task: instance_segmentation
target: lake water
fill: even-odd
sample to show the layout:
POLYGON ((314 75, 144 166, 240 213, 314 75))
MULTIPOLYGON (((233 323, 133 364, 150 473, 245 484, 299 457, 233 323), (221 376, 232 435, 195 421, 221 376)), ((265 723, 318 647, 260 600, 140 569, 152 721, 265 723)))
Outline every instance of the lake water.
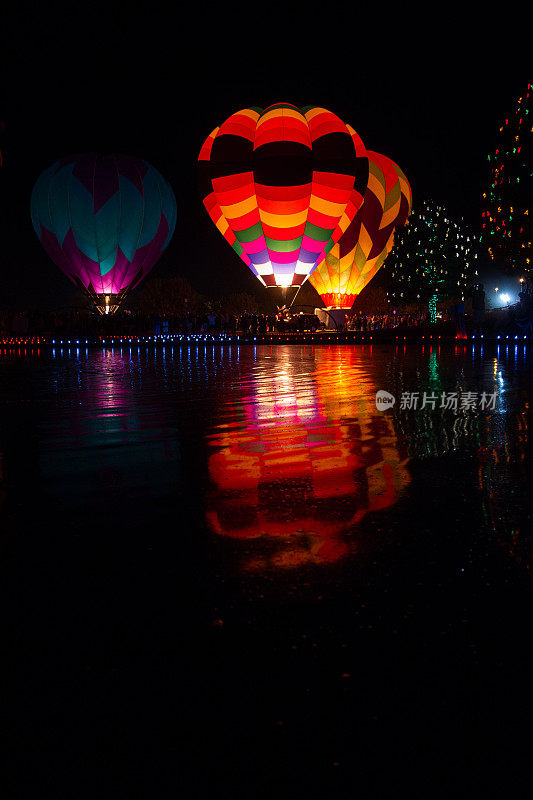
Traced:
POLYGON ((491 785, 496 770, 527 763, 528 742, 515 734, 529 717, 532 514, 531 444, 533 357, 531 346, 230 346, 0 351, 0 530, 8 739, 25 762, 27 787, 56 787, 72 773, 88 781, 116 781, 127 770, 154 796, 165 775, 192 798, 217 788, 253 797, 259 792, 342 797, 366 778, 379 786, 414 774, 434 797, 465 770, 470 783, 491 785), (383 389, 396 399, 390 411, 377 410, 375 394, 383 389))

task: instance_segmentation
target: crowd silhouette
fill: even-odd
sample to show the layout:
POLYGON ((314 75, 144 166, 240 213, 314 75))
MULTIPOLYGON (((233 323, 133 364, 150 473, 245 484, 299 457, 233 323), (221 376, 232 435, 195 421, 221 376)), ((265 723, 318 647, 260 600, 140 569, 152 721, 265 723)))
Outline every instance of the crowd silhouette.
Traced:
MULTIPOLYGON (((112 333, 118 335, 163 335, 167 334, 194 335, 198 334, 260 336, 266 334, 316 333, 327 329, 362 333, 399 328, 410 329, 431 325, 429 311, 393 309, 384 313, 368 313, 362 310, 320 314, 321 319, 311 308, 307 313, 283 307, 275 313, 242 312, 237 314, 206 310, 164 315, 121 309, 114 315, 104 316, 88 308, 68 309, 46 313, 41 311, 0 312, 0 338, 35 336, 74 335, 92 337, 112 333)), ((516 304, 489 312, 485 311, 485 294, 482 285, 474 286, 465 300, 457 299, 439 311, 437 325, 445 326, 445 332, 463 339, 469 333, 479 334, 494 332, 533 335, 533 286, 526 280, 516 304)))

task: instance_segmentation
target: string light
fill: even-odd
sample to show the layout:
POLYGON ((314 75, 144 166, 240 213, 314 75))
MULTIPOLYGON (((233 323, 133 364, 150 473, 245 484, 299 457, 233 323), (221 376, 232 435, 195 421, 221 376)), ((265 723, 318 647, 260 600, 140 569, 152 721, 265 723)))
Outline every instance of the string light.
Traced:
POLYGON ((533 226, 529 221, 529 211, 533 187, 532 129, 522 125, 525 116, 529 114, 531 107, 531 85, 529 84, 525 95, 519 98, 514 114, 505 121, 505 126, 500 127, 497 146, 494 155, 488 157, 490 167, 488 191, 483 194, 481 242, 485 246, 492 261, 516 273, 523 271, 525 266, 529 267, 531 258, 531 241, 533 237, 533 226))
POLYGON ((436 305, 438 301, 464 295, 465 288, 474 281, 476 275, 477 243, 473 234, 461 220, 461 224, 451 218, 444 206, 429 201, 423 201, 420 211, 415 207, 406 227, 397 232, 395 247, 389 257, 389 267, 393 284, 389 296, 390 300, 400 305, 423 300, 427 303, 431 315, 436 316, 436 305))

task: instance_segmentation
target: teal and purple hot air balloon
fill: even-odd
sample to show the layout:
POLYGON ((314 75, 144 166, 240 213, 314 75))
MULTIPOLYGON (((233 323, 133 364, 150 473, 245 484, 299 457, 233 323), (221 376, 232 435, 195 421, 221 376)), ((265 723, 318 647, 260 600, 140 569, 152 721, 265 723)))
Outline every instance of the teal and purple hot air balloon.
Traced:
POLYGON ((44 171, 35 183, 31 198, 31 215, 34 228, 45 250, 60 269, 92 298, 101 313, 113 313, 131 288, 135 287, 152 268, 169 243, 174 231, 176 220, 176 200, 171 187, 158 171, 146 161, 128 156, 115 154, 102 156, 92 153, 63 158, 44 171))

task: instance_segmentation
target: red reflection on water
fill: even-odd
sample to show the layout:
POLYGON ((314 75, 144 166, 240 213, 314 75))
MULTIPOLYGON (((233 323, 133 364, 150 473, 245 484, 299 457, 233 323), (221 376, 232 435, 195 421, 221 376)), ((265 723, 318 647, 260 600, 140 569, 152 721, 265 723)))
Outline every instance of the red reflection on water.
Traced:
POLYGON ((209 470, 212 486, 208 501, 207 519, 217 534, 241 540, 257 540, 246 564, 247 568, 290 567, 308 563, 332 563, 358 549, 354 528, 366 514, 393 505, 411 479, 405 461, 400 453, 390 417, 376 410, 374 387, 355 352, 330 350, 315 353, 310 361, 293 363, 287 358, 259 361, 247 386, 252 391, 242 398, 242 419, 218 427, 210 443, 218 449, 209 459, 209 470))

